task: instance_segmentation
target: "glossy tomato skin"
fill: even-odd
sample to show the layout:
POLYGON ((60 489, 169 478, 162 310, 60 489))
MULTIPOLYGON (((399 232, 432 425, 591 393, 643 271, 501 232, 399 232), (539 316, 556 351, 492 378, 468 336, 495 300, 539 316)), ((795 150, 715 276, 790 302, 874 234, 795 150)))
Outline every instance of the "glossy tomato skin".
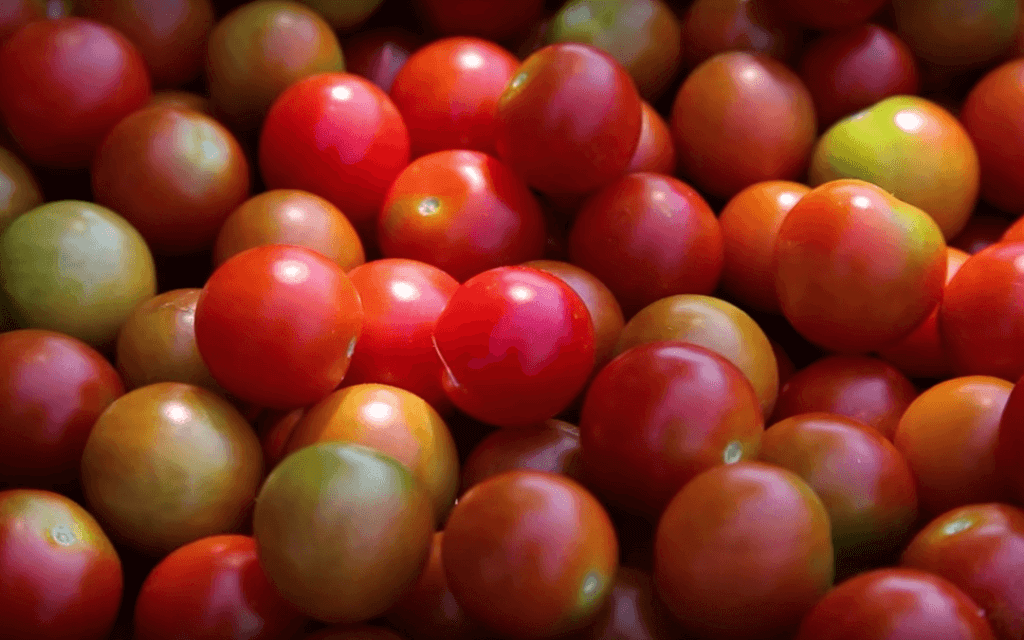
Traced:
POLYGON ((551 419, 536 427, 512 429, 500 429, 489 435, 473 448, 463 466, 461 487, 462 493, 488 478, 513 469, 530 469, 561 474, 580 481, 581 477, 579 464, 580 438, 578 427, 561 420, 551 419))
POLYGON ((536 269, 516 266, 492 269, 470 279, 456 290, 438 320, 434 332, 434 342, 445 367, 443 382, 448 397, 459 409, 480 420, 498 426, 526 426, 552 417, 567 406, 580 391, 591 373, 594 363, 594 329, 589 312, 579 295, 559 278, 536 269))
POLYGON ((627 173, 648 172, 669 175, 674 173, 677 161, 674 143, 668 124, 649 102, 642 101, 641 133, 632 157, 626 171, 627 173))
POLYGON ((123 581, 121 562, 113 546, 96 521, 85 509, 64 496, 46 491, 16 489, 0 492, 0 617, 3 621, 5 638, 12 640, 105 640, 112 629, 122 599, 123 581))
POLYGON ((514 470, 489 478, 464 494, 450 516, 442 542, 442 561, 451 591, 468 614, 504 638, 535 639, 551 637, 584 626, 595 618, 608 595, 618 566, 618 545, 614 527, 602 504, 579 484, 562 476, 533 470, 514 470))
POLYGON ((400 27, 383 27, 374 29, 363 30, 347 38, 343 44, 347 72, 365 77, 388 94, 398 73, 413 52, 421 46, 421 38, 412 32, 400 27))
POLYGON ((900 565, 933 573, 951 581, 982 608, 997 638, 1004 640, 1020 637, 1024 631, 1024 595, 1019 586, 1020 575, 1024 568, 1024 512, 1010 505, 994 503, 961 506, 934 519, 915 536, 903 553, 900 565))
POLYGON ((19 29, 23 25, 46 17, 46 3, 42 0, 13 0, 0 8, 0 43, 19 29))
POLYGON ((134 613, 134 631, 136 640, 175 640, 188 637, 192 640, 274 640, 287 637, 299 629, 307 619, 278 594, 258 563, 255 540, 249 536, 228 534, 207 537, 180 547, 161 560, 147 576, 136 601, 134 613))
POLYGON ((571 261, 597 276, 615 295, 627 317, 660 298, 683 293, 710 294, 718 284, 724 259, 722 232, 713 212, 702 196, 689 185, 672 177, 649 173, 633 173, 614 180, 588 199, 576 216, 568 240, 571 261))
POLYGON ((743 373, 725 358, 705 348, 680 341, 658 341, 631 348, 609 363, 595 378, 587 392, 580 417, 581 457, 585 482, 601 496, 618 507, 655 519, 684 484, 709 467, 749 458, 757 455, 764 424, 757 396, 743 373))
POLYGON ((109 130, 122 118, 147 103, 151 94, 151 84, 145 61, 128 39, 111 27, 85 18, 62 18, 32 22, 6 40, 0 48, 0 68, 5 70, 0 79, 0 112, 14 138, 32 163, 52 166, 82 168, 89 166, 93 154, 109 130))
POLYGON ((863 573, 842 583, 825 595, 803 620, 795 640, 913 640, 926 633, 931 637, 952 640, 996 640, 982 609, 952 582, 928 572, 906 568, 886 568, 863 573))
POLYGON ((1009 52, 1020 18, 1020 5, 1012 0, 990 0, 982 7, 974 7, 952 0, 934 0, 922 3, 911 0, 892 0, 893 12, 898 32, 918 58, 933 65, 961 70, 986 64, 1009 52))
POLYGON ((609 55, 592 46, 573 43, 561 43, 548 46, 530 55, 516 71, 497 104, 496 146, 500 157, 532 187, 552 195, 582 195, 593 191, 621 174, 628 166, 640 135, 642 119, 641 99, 629 73, 609 55))
POLYGON ((498 152, 494 146, 495 110, 498 100, 519 64, 517 57, 498 45, 483 39, 468 37, 455 37, 437 40, 415 51, 398 72, 388 93, 404 119, 409 131, 412 157, 416 158, 433 152, 448 149, 477 150, 493 156, 498 152))
POLYGON ((308 77, 289 86, 272 105, 264 122, 259 144, 259 163, 262 176, 269 189, 290 188, 306 190, 325 198, 337 207, 362 231, 372 228, 391 182, 409 162, 410 144, 408 130, 400 114, 388 96, 370 81, 352 74, 326 73, 308 77))
POLYGON ((100 353, 77 339, 56 332, 26 329, 0 333, 0 478, 21 483, 48 486, 77 481, 79 465, 85 444, 97 418, 112 402, 124 393, 124 386, 116 371, 100 353))
POLYGON ((42 204, 43 198, 38 182, 29 167, 14 153, 4 148, 0 142, 0 194, 0 228, 0 235, 15 217, 42 204))
POLYGON ((939 226, 924 211, 897 199, 873 184, 857 180, 834 180, 811 191, 792 207, 779 229, 775 253, 775 279, 781 310, 799 333, 815 344, 838 352, 863 353, 886 346, 909 335, 940 302, 946 268, 946 246, 939 226))
POLYGON ((784 62, 790 62, 801 42, 802 29, 794 23, 770 0, 696 0, 687 9, 683 22, 684 60, 688 68, 692 69, 709 58, 725 51, 738 49, 757 51, 784 62))
POLYGON ((995 451, 996 469, 1010 497, 1018 503, 1024 502, 1024 469, 1020 463, 1021 457, 1024 453, 1024 386, 1018 380, 1007 398, 1001 415, 995 451))
POLYGON ((219 267, 206 283, 196 307, 195 330, 198 349, 217 382, 237 397, 262 406, 285 409, 308 405, 326 396, 342 381, 362 325, 363 314, 358 293, 345 273, 336 263, 309 249, 285 245, 263 245, 238 254, 219 267))
POLYGON ((715 467, 696 477, 673 498, 658 523, 654 544, 654 577, 661 598, 681 623, 685 632, 709 640, 761 640, 790 637, 804 615, 832 585, 834 566, 829 517, 823 504, 811 488, 795 474, 774 465, 749 461, 715 467))
POLYGON ((461 282, 489 269, 541 258, 544 252, 546 234, 544 218, 537 200, 524 182, 504 162, 478 151, 446 150, 430 154, 413 161, 397 176, 387 192, 377 224, 377 239, 384 257, 418 260, 436 266, 461 282))
POLYGON ((570 636, 570 640, 675 640, 681 637, 678 624, 658 596, 650 571, 630 566, 620 566, 603 610, 594 623, 578 633, 570 636))

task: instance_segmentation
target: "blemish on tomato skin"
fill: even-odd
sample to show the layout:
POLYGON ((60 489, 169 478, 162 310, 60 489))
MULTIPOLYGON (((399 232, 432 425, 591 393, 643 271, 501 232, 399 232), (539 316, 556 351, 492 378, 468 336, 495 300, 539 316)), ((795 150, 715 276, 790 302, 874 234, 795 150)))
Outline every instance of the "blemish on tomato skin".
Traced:
POLYGON ((53 526, 49 531, 50 538, 59 545, 64 546, 69 546, 75 543, 78 540, 73 531, 69 526, 63 524, 59 524, 53 526))

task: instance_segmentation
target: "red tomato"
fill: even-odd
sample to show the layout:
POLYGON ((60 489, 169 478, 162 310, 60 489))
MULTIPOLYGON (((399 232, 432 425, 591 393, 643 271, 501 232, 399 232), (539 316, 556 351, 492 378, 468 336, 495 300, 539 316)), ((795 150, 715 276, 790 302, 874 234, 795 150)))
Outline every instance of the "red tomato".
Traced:
POLYGON ((11 0, 0 6, 0 43, 28 22, 39 20, 46 17, 46 8, 44 0, 11 0))
POLYGON ((413 157, 448 149, 478 150, 495 156, 495 111, 498 100, 519 64, 519 60, 509 52, 496 44, 478 38, 454 37, 435 41, 417 50, 406 62, 396 76, 390 90, 390 95, 408 127, 413 157))
POLYGON ((643 101, 642 108, 641 133, 632 157, 627 168, 627 173, 644 172, 658 173, 668 175, 674 174, 676 166, 676 154, 671 132, 667 122, 648 102, 643 101))
POLYGON ((400 28, 385 27, 359 32, 346 39, 343 44, 346 70, 351 73, 365 77, 379 87, 385 92, 389 92, 398 73, 409 57, 420 45, 420 38, 410 31, 400 28))
POLYGON ((458 408, 477 419, 498 426, 528 426, 552 417, 567 406, 582 389, 594 365, 594 329, 587 307, 579 295, 559 278, 540 270, 518 266, 492 269, 472 278, 459 287, 438 319, 433 340, 445 366, 444 384, 447 395, 458 408))
POLYGON ((716 54, 731 50, 749 50, 766 54, 783 62, 789 62, 802 42, 802 29, 796 24, 770 0, 695 0, 687 10, 683 24, 684 59, 688 67, 693 68, 716 54))
POLYGON ((561 420, 551 419, 538 426, 528 428, 500 429, 485 438, 473 448, 463 465, 461 487, 464 492, 488 478, 513 469, 530 469, 561 474, 581 481, 579 465, 580 435, 577 427, 561 420))
POLYGON ((109 130, 124 117, 147 103, 151 95, 151 84, 145 61, 131 42, 112 27, 82 17, 32 22, 7 39, 0 48, 0 112, 15 140, 33 163, 65 167, 88 167, 95 151, 109 130))
POLYGON ((135 640, 278 640, 298 631, 307 619, 279 595, 258 564, 255 539, 240 535, 219 535, 201 539, 180 547, 161 560, 149 574, 142 586, 135 604, 134 625, 135 640))
POLYGON ((473 35, 500 41, 523 34, 541 15, 544 4, 544 0, 415 0, 413 3, 424 18, 438 31, 444 34, 462 34, 473 35))
POLYGON ((1018 380, 1007 399, 1001 415, 995 451, 996 469, 1010 495, 1019 503, 1024 503, 1024 465, 1019 464, 1024 455, 1024 385, 1018 380))
POLYGON ((64 496, 46 491, 19 489, 0 492, 0 616, 5 640, 104 640, 111 631, 121 602, 123 583, 121 562, 113 546, 94 518, 79 505, 64 496))
POLYGON ((409 162, 409 136, 404 121, 387 94, 369 81, 353 74, 325 73, 308 77, 293 84, 275 100, 265 120, 259 142, 259 167, 268 189, 291 188, 309 191, 332 202, 361 230, 372 229, 388 188, 396 176, 409 162))
POLYGON ((333 391, 344 377, 363 322, 363 313, 358 293, 345 273, 336 263, 309 249, 285 245, 263 245, 235 255, 218 268, 206 283, 196 308, 195 332, 198 349, 213 376, 225 389, 239 398, 263 406, 285 409, 312 404, 333 391))
POLYGON ((778 5, 786 14, 790 18, 806 26, 821 30, 829 30, 856 25, 867 20, 885 4, 885 0, 778 0, 778 5))

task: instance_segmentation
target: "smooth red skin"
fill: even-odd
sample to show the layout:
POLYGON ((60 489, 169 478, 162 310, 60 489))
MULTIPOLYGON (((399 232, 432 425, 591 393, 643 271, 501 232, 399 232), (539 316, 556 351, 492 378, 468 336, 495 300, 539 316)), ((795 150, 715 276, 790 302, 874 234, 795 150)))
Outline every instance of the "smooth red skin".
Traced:
POLYGON ((413 161, 396 178, 388 190, 377 225, 377 238, 384 257, 413 259, 431 264, 443 270, 460 282, 492 268, 514 264, 542 257, 546 238, 545 220, 539 204, 527 185, 504 162, 478 151, 448 150, 430 154, 413 161))
POLYGON ((825 595, 805 617, 794 640, 918 640, 924 632, 930 638, 949 640, 996 640, 981 608, 955 585, 947 580, 927 572, 900 567, 880 569, 860 574, 842 583, 825 595))
POLYGON ((650 303, 667 296, 679 294, 711 294, 718 284, 724 261, 723 238, 721 228, 711 209, 699 193, 688 185, 672 177, 648 173, 628 174, 609 184, 589 199, 577 215, 569 236, 569 254, 572 262, 598 277, 615 295, 627 318, 650 303))
POLYGON ((1013 222, 1004 232, 1000 239, 1001 242, 1019 242, 1024 241, 1024 215, 1013 222))
POLYGON ((789 61, 795 54, 802 41, 802 29, 794 23, 769 0, 697 0, 688 7, 683 23, 684 60, 687 67, 692 68, 718 53, 730 50, 747 50, 760 52, 784 62, 789 61))
POLYGON ((962 375, 992 375, 1014 382, 1024 374, 1024 258, 1024 242, 1004 242, 992 245, 969 258, 963 265, 946 287, 939 311, 939 330, 955 373, 962 375))
POLYGON ((670 121, 676 147, 680 174, 703 192, 718 198, 729 198, 753 183, 769 180, 793 180, 802 175, 810 158, 817 129, 813 100, 798 76, 781 63, 763 54, 733 51, 715 55, 697 67, 681 85, 673 103, 670 121))
POLYGON ((421 44, 420 38, 412 32, 396 27, 384 27, 354 34, 344 41, 343 48, 347 72, 365 77, 387 93, 389 93, 395 78, 410 56, 421 44))
MULTIPOLYGON (((898 368, 909 377, 941 379, 953 376, 951 364, 944 348, 938 326, 939 306, 910 334, 898 342, 879 351, 878 355, 898 368)), ((947 268, 945 285, 947 285, 963 264, 969 257, 968 253, 953 247, 947 247, 947 268)))
POLYGON ((406 123, 411 141, 411 154, 414 158, 445 149, 469 149, 496 155, 495 138, 495 112, 498 100, 520 63, 519 59, 503 48, 483 39, 467 37, 453 37, 434 41, 413 53, 399 71, 390 90, 390 96, 406 123))
POLYGON ((464 494, 451 513, 441 543, 441 558, 449 588, 468 615, 503 637, 524 640, 538 640, 581 628, 597 617, 610 592, 618 565, 619 551, 616 531, 603 505, 580 484, 564 476, 533 470, 514 470, 489 478, 464 494), (590 581, 591 593, 583 591, 590 581))
POLYGON ((988 503, 961 507, 939 516, 918 533, 903 553, 900 565, 934 573, 952 582, 981 607, 999 640, 1010 640, 1024 636, 1024 590, 1020 589, 1021 574, 1024 569, 1024 512, 1007 504, 988 503))
POLYGON ((193 640, 276 640, 298 631, 307 618, 293 608, 276 590, 259 565, 254 538, 243 535, 218 535, 201 539, 181 547, 162 559, 146 577, 135 603, 134 618, 135 640, 177 640, 184 637, 193 640))
POLYGON ((324 73, 308 77, 293 84, 276 99, 265 119, 259 142, 259 165, 267 189, 290 188, 306 190, 325 198, 341 210, 361 232, 373 228, 387 190, 397 175, 409 162, 410 137, 401 115, 386 93, 368 80, 350 73, 324 73))
POLYGON ((0 9, 0 44, 22 26, 30 22, 46 18, 46 6, 44 0, 12 0, 4 3, 0 9))
POLYGON ((210 0, 163 0, 158 4, 139 3, 134 0, 79 0, 75 4, 76 13, 109 24, 131 40, 144 58, 155 85, 161 87, 179 87, 198 77, 203 68, 207 39, 214 23, 214 8, 210 0))
POLYGON ((262 449, 265 469, 268 474, 286 456, 287 446, 289 440, 305 413, 306 407, 292 410, 266 410, 259 413, 253 420, 253 425, 259 435, 262 449))
POLYGON ((3 638, 15 640, 105 640, 113 627, 122 598, 123 576, 120 558, 97 522, 80 506, 64 496, 46 491, 17 489, 0 492, 0 618, 3 622, 3 638), (65 546, 56 540, 57 535, 76 538, 65 546))
POLYGON ((817 412, 833 413, 850 417, 875 428, 888 438, 892 437, 904 411, 917 395, 917 391, 909 379, 896 368, 882 360, 870 357, 834 355, 822 358, 795 373, 781 388, 770 423, 774 424, 786 418, 804 413, 817 412))
POLYGON ((788 213, 778 231, 774 261, 776 289, 783 314, 803 337, 820 347, 846 353, 865 353, 886 347, 906 337, 935 309, 942 297, 947 262, 946 246, 938 226, 921 209, 899 210, 906 206, 875 185, 857 180, 837 180, 823 184, 802 197, 788 213))
POLYGON ((853 26, 865 21, 881 9, 886 0, 776 0, 778 7, 791 19, 805 26, 820 30, 834 30, 853 26))
POLYGON ((812 95, 820 128, 824 129, 843 117, 866 108, 887 97, 895 95, 912 95, 918 93, 920 81, 916 60, 908 47, 895 33, 875 24, 860 24, 843 30, 824 34, 806 47, 799 63, 798 73, 812 95))
POLYGON ((421 640, 475 640, 483 635, 479 625, 469 618, 448 587, 441 554, 443 531, 438 531, 433 536, 427 564, 417 581, 383 616, 386 622, 410 638, 421 640))
POLYGON ((109 130, 124 117, 147 103, 151 95, 151 84, 145 61, 128 39, 109 26, 83 18, 62 18, 55 20, 43 20, 27 25, 5 41, 0 49, 0 115, 27 158, 33 163, 58 167, 83 168, 88 166, 95 151, 109 130))
POLYGON ((426 21, 439 32, 446 35, 471 35, 498 41, 510 39, 523 34, 541 18, 544 6, 544 0, 517 0, 511 2, 507 0, 415 0, 413 4, 426 21))
POLYGON ((650 572, 633 567, 621 566, 618 571, 604 610, 596 622, 577 634, 570 636, 568 640, 677 640, 682 636, 677 623, 659 598, 650 572))
POLYGON ((1001 379, 984 376, 950 378, 922 392, 906 410, 892 439, 909 464, 917 481, 921 512, 933 516, 962 505, 1003 500, 1007 497, 996 467, 996 451, 1002 412, 1012 389, 1011 383, 1001 379), (958 451, 956 456, 949 456, 950 451, 958 451))
POLYGON ((1003 239, 1013 221, 1003 217, 992 215, 986 215, 975 212, 970 218, 963 230, 949 241, 949 245, 972 255, 993 244, 1003 239))
POLYGON ((790 470, 805 480, 822 500, 829 514, 838 562, 854 563, 880 558, 899 550, 912 534, 918 511, 918 501, 914 475, 902 453, 877 430, 849 417, 824 413, 809 413, 791 417, 772 425, 763 435, 758 459, 790 470))
POLYGON ((1019 464, 1024 454, 1024 385, 1018 380, 1010 393, 1002 412, 995 451, 996 469, 1010 495, 1019 503, 1024 503, 1024 465, 1019 464))
POLYGON ((364 322, 345 379, 346 385, 377 383, 392 385, 409 391, 424 399, 440 413, 447 413, 452 407, 442 387, 443 366, 434 347, 432 337, 438 319, 460 283, 440 269, 414 260, 392 258, 373 261, 355 268, 347 274, 359 294, 362 304, 364 322))
POLYGON ((672 135, 667 122, 648 102, 642 101, 641 133, 632 157, 626 171, 627 173, 644 172, 658 173, 668 175, 674 173, 677 161, 672 135))
POLYGON ((721 283, 723 290, 738 302, 751 308, 781 314, 776 288, 773 267, 775 246, 779 230, 786 215, 799 200, 810 191, 810 186, 788 181, 765 181, 749 186, 734 196, 721 211, 718 217, 724 241, 724 260, 721 283))
POLYGON ((722 356, 702 347, 679 341, 659 341, 638 346, 621 353, 599 373, 589 387, 580 416, 581 462, 586 483, 610 503, 627 511, 655 519, 681 487, 704 470, 723 463, 756 456, 765 424, 755 391, 742 372, 722 356))
POLYGON ((547 46, 530 55, 514 73, 497 106, 496 146, 499 156, 531 186, 542 192, 557 195, 580 195, 590 193, 622 174, 629 165, 640 136, 642 125, 642 103, 635 84, 626 69, 605 52, 589 45, 574 43, 560 43, 547 46))
POLYGON ((803 617, 833 584, 834 566, 829 520, 825 507, 810 487, 795 474, 774 465, 747 461, 714 467, 694 479, 673 498, 659 522, 654 539, 654 576, 660 597, 681 622, 686 633, 704 640, 762 640, 791 637, 803 617))
POLYGON ((361 330, 363 314, 358 293, 347 276, 336 263, 309 249, 284 245, 265 245, 237 254, 218 268, 207 282, 197 304, 195 326, 197 346, 212 375, 225 390, 241 399, 264 407, 290 409, 312 404, 333 391, 343 379, 348 368, 352 349, 361 330), (302 281, 287 282, 291 270, 309 270, 302 281))
POLYGON ((461 491, 465 491, 486 479, 506 471, 517 469, 530 469, 562 474, 583 482, 579 468, 580 440, 579 429, 572 424, 559 420, 551 419, 538 426, 516 429, 501 429, 489 435, 473 448, 462 466, 461 491))
POLYGON ((250 165, 241 146, 232 134, 211 116, 171 106, 158 106, 140 110, 124 118, 111 130, 97 150, 91 166, 92 186, 95 201, 124 217, 141 233, 154 253, 165 255, 182 255, 206 250, 212 247, 226 218, 250 196, 250 165))
POLYGON ((1024 59, 1015 59, 990 71, 974 85, 963 104, 959 116, 961 123, 973 142, 981 168, 981 197, 995 207, 1016 215, 1024 211, 1024 166, 1016 160, 1024 153, 1024 115, 1024 59))
POLYGON ((46 330, 22 329, 0 334, 0 478, 36 485, 51 486, 77 480, 79 465, 86 441, 96 419, 114 400, 124 394, 124 386, 114 367, 97 351, 85 343, 66 335, 46 330))
POLYGON ((481 421, 497 426, 529 426, 550 418, 566 407, 582 389, 594 366, 594 330, 590 315, 582 299, 558 277, 532 268, 516 266, 492 269, 470 279, 456 290, 438 320, 434 332, 434 342, 446 368, 443 384, 447 396, 460 410, 481 421))

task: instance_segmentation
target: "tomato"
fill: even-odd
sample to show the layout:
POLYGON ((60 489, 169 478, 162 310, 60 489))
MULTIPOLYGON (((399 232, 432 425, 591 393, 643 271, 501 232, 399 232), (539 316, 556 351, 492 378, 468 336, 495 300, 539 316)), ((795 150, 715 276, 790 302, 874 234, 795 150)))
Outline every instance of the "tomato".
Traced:
POLYGON ((800 79, 783 64, 763 54, 733 51, 719 54, 705 61, 689 75, 678 90, 672 108, 670 124, 676 145, 680 174, 708 195, 719 198, 729 198, 753 183, 769 180, 793 180, 802 174, 810 157, 817 128, 812 98, 800 79))
POLYGON ((829 356, 816 361, 795 373, 782 387, 770 422, 774 423, 795 415, 812 412, 826 412, 850 417, 875 428, 885 436, 891 438, 903 413, 917 395, 915 387, 906 376, 893 366, 879 359, 863 356, 829 356))
POLYGON ((710 294, 718 284, 723 264, 723 244, 721 228, 706 201, 690 186, 672 177, 648 173, 634 173, 614 180, 588 199, 576 216, 569 237, 569 254, 573 262, 599 278, 615 295, 628 318, 645 306, 663 297, 683 293, 710 294))
POLYGON ((931 0, 927 2, 912 0, 893 0, 892 4, 899 34, 919 58, 935 65, 957 68, 977 66, 990 62, 1009 50, 1013 42, 1021 9, 1015 0, 990 0, 980 7, 966 6, 955 0, 931 0))
POLYGON ((461 34, 472 35, 499 41, 515 37, 525 32, 531 24, 539 18, 543 10, 544 0, 423 0, 414 0, 412 4, 427 23, 442 34, 461 34))
POLYGON ((579 458, 580 454, 580 436, 578 427, 561 420, 551 419, 538 426, 528 428, 502 429, 490 434, 472 449, 462 469, 461 490, 464 492, 488 478, 509 470, 528 469, 561 474, 581 481, 579 458))
POLYGON ((346 216, 327 200, 308 192, 289 189, 269 190, 248 199, 231 212, 220 227, 213 249, 213 263, 218 266, 234 255, 250 248, 268 244, 291 244, 312 249, 331 259, 347 272, 365 261, 364 247, 355 229, 346 216))
POLYGON ((916 60, 906 44, 895 34, 883 27, 873 24, 859 24, 843 30, 824 34, 805 48, 799 63, 799 74, 813 97, 819 125, 825 129, 841 118, 867 108, 887 97, 897 95, 910 95, 918 93, 920 82, 916 60))
POLYGON ((391 630, 384 627, 360 624, 355 625, 338 625, 326 628, 314 633, 304 636, 302 640, 406 640, 391 630))
POLYGON ((618 569, 605 606, 595 622, 575 635, 570 636, 571 640, 675 640, 681 637, 678 624, 658 596, 650 572, 633 567, 623 566, 618 569))
POLYGON ((806 26, 821 30, 829 30, 856 25, 865 21, 878 11, 885 4, 885 0, 778 0, 778 5, 789 17, 806 26))
POLYGON ((46 0, 14 0, 4 4, 0 10, 0 43, 19 29, 23 25, 46 17, 46 0))
POLYGON ((408 127, 413 158, 434 152, 450 149, 474 150, 495 155, 495 111, 498 100, 519 64, 519 60, 509 52, 496 44, 478 38, 456 37, 437 40, 415 51, 397 73, 389 93, 408 127))
POLYGON ((216 381, 235 396, 262 406, 277 408, 294 408, 314 403, 335 389, 344 377, 362 325, 363 314, 358 293, 345 273, 336 263, 309 249, 284 245, 264 245, 236 255, 220 266, 208 280, 198 301, 195 314, 195 332, 198 349, 216 381))
POLYGON ((1024 502, 1024 467, 1020 463, 1022 451, 1024 451, 1024 387, 1019 381, 1014 386, 1005 402, 1000 419, 995 449, 995 457, 996 469, 1009 496, 1019 503, 1024 502))
POLYGON ((0 235, 17 216, 42 204, 43 198, 39 185, 31 171, 16 155, 0 146, 0 235))
POLYGON ((806 339, 827 349, 860 354, 884 347, 909 335, 941 301, 946 263, 946 246, 939 226, 923 211, 894 197, 877 186, 858 180, 835 180, 810 191, 793 206, 779 229, 775 255, 775 279, 780 305, 786 318, 806 339))
POLYGON ((707 468, 756 456, 764 426, 758 398, 744 374, 724 357, 700 346, 677 341, 662 341, 644 344, 625 351, 600 371, 587 391, 580 418, 581 458, 585 482, 604 498, 622 509, 655 518, 685 483, 707 468))
POLYGON ((115 370, 101 354, 77 339, 55 332, 27 329, 0 334, 0 470, 0 478, 10 481, 48 486, 77 482, 83 449, 95 422, 101 413, 124 392, 124 387, 115 370))
POLYGON ((731 50, 749 50, 765 54, 784 62, 791 61, 801 42, 802 30, 770 0, 695 0, 687 9, 683 23, 684 58, 687 67, 692 69, 714 55, 731 50))
POLYGON ((275 587, 286 599, 309 616, 328 623, 352 623, 365 621, 385 613, 415 582, 428 560, 434 521, 429 493, 401 463, 386 455, 360 445, 328 441, 303 448, 284 459, 267 477, 257 498, 253 522, 259 562, 275 587))
POLYGON ((980 206, 971 217, 962 231, 949 241, 949 245, 972 255, 1001 240, 1008 229, 1012 221, 1001 216, 987 214, 980 206))
POLYGON ((123 578, 120 560, 113 546, 96 521, 86 510, 68 498, 48 491, 17 489, 0 492, 0 617, 4 622, 4 637, 13 640, 105 640, 112 629, 122 598, 123 578))
POLYGON ((101 144, 92 163, 92 184, 95 201, 123 215, 146 239, 153 252, 161 254, 184 254, 209 249, 213 244, 224 219, 249 196, 249 166, 242 148, 228 130, 210 116, 173 107, 151 107, 133 113, 115 126, 101 144))
POLYGON ((386 27, 362 31, 347 38, 343 44, 347 71, 366 78, 381 88, 384 92, 389 93, 395 78, 410 56, 421 44, 419 36, 408 30, 398 27, 386 27))
POLYGON ((263 410, 251 421, 260 439, 264 458, 265 470, 269 472, 286 456, 286 448, 291 435, 306 412, 305 408, 289 410, 263 410))
POLYGON ((584 626, 595 618, 609 595, 618 564, 618 546, 614 526, 600 503, 579 484, 562 476, 534 470, 514 470, 489 478, 466 492, 451 513, 441 544, 441 556, 450 589, 467 614, 503 636, 525 640, 552 637, 584 626))
POLYGON ((189 91, 175 90, 164 90, 154 92, 147 106, 175 106, 180 108, 189 109, 207 115, 212 115, 212 109, 209 98, 207 96, 189 91))
POLYGON ((582 195, 593 191, 620 175, 628 166, 640 135, 642 119, 641 99, 629 73, 609 55, 592 46, 572 43, 560 43, 545 47, 529 56, 516 71, 497 104, 496 144, 500 157, 532 187, 542 192, 558 195, 582 195))
POLYGON ((949 580, 980 606, 999 640, 1021 637, 1024 632, 1024 594, 1019 587, 1020 574, 1024 567, 1024 512, 1010 505, 987 503, 960 507, 944 514, 932 521, 919 532, 904 551, 901 562, 903 566, 923 570, 949 580))
POLYGON ((330 0, 301 0, 305 4, 313 8, 327 20, 333 28, 340 30, 349 30, 365 21, 380 7, 382 0, 351 0, 341 3, 330 0))
POLYGON ((82 488, 91 510, 115 538, 149 555, 160 556, 195 539, 231 531, 244 523, 262 477, 261 444, 242 415, 230 403, 208 390, 180 383, 159 383, 137 389, 115 400, 97 419, 86 443, 81 462, 82 488))
POLYGON ((739 302, 759 310, 781 313, 774 277, 774 253, 779 230, 786 215, 800 199, 811 190, 806 185, 787 181, 765 181, 756 183, 742 190, 729 200, 718 216, 724 243, 724 260, 721 279, 722 289, 739 302))
POLYGON ((498 426, 527 426, 552 417, 567 406, 582 389, 594 366, 594 329, 587 307, 576 292, 557 277, 536 269, 516 266, 492 269, 469 279, 457 289, 437 321, 433 339, 445 368, 443 383, 448 397, 459 409, 480 420, 498 426))
POLYGON ((137 597, 134 612, 134 631, 136 640, 177 640, 184 637, 193 640, 273 640, 286 637, 300 628, 306 619, 277 593, 258 563, 255 539, 241 535, 218 535, 200 539, 178 548, 162 559, 147 576, 137 597))
POLYGON ((792 634, 802 618, 832 585, 834 568, 829 519, 825 506, 810 487, 796 475, 779 467, 758 462, 740 462, 713 468, 697 476, 673 497, 659 522, 654 543, 655 558, 654 577, 661 598, 683 626, 685 632, 709 640, 728 640, 784 638, 792 634))
POLYGON ((673 174, 677 163, 676 154, 671 132, 667 123, 661 115, 647 102, 643 100, 642 105, 641 133, 631 160, 626 170, 627 173, 644 172, 658 173, 668 175, 673 174))
POLYGON ((150 79, 144 59, 128 39, 109 26, 83 18, 63 18, 55 20, 42 20, 26 25, 0 45, 0 111, 12 136, 32 163, 54 166, 83 168, 88 166, 95 151, 107 133, 117 122, 149 101, 151 93, 150 79))
POLYGON ((544 254, 545 224, 539 204, 527 186, 505 163, 478 151, 447 150, 430 154, 413 161, 397 176, 387 192, 377 224, 377 237, 382 252, 386 257, 419 260, 440 268, 461 282, 486 270, 540 258, 544 254))
POLYGON ((279 0, 258 0, 242 5, 220 20, 209 36, 206 60, 206 80, 214 113, 233 129, 242 132, 256 131, 263 122, 273 102, 286 88, 305 77, 320 73, 345 71, 344 59, 340 45, 332 29, 320 14, 298 3, 279 0))
POLYGON ((259 167, 268 189, 289 188, 306 190, 325 198, 337 207, 362 231, 370 230, 376 222, 386 191, 399 173, 409 162, 409 134, 401 115, 387 95, 371 82, 352 74, 324 73, 299 80, 282 92, 267 114, 259 141, 259 167))
POLYGON ((825 595, 804 618, 795 640, 914 640, 924 631, 931 637, 955 640, 996 640, 983 610, 954 584, 934 574, 909 568, 886 568, 864 573, 844 582, 825 595))

